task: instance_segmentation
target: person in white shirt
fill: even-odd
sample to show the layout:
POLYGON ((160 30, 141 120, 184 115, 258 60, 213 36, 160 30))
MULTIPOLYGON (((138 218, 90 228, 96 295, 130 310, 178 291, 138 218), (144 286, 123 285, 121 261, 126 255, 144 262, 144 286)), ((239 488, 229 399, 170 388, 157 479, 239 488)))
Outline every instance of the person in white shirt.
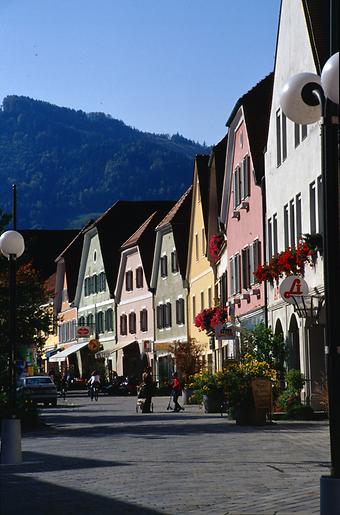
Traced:
POLYGON ((98 392, 100 385, 100 377, 97 371, 93 371, 90 378, 87 383, 89 385, 91 393, 91 401, 95 397, 96 400, 98 400, 98 392))

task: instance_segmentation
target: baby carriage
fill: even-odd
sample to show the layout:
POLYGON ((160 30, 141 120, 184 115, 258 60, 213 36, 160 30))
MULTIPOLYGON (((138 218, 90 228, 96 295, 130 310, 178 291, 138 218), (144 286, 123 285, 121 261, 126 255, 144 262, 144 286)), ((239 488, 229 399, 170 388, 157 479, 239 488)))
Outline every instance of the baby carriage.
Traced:
MULTIPOLYGON (((144 405, 147 399, 147 395, 148 387, 143 383, 137 386, 137 397, 136 408, 136 412, 137 414, 139 410, 143 411, 144 405)), ((153 404, 151 401, 150 407, 150 411, 153 412, 153 404)))

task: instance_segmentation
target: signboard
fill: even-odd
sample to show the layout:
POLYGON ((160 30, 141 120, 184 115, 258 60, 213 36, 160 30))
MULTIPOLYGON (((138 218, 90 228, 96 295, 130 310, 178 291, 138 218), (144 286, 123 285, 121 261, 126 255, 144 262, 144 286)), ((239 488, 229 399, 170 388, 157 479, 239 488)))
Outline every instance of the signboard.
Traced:
POLYGON ((158 343, 154 343, 154 351, 172 351, 173 347, 168 343, 164 343, 160 342, 158 343))
POLYGON ((236 336, 236 334, 235 327, 229 324, 222 324, 215 327, 215 336, 217 339, 228 340, 234 340, 236 336))
POLYGON ((93 339, 89 341, 88 346, 89 350, 93 352, 99 351, 100 347, 100 346, 99 342, 95 339, 93 339))
POLYGON ((85 326, 78 326, 76 331, 77 337, 86 337, 90 335, 90 331, 89 327, 85 326))
POLYGON ((299 296, 308 295, 309 291, 308 285, 306 281, 302 278, 298 276, 293 275, 285 278, 280 286, 280 292, 282 299, 286 302, 291 304, 295 304, 293 297, 299 296))
POLYGON ((144 352, 151 352, 151 341, 149 340, 144 340, 143 342, 144 352))
POLYGON ((265 410, 270 412, 272 408, 272 384, 270 380, 263 378, 257 378, 252 380, 251 384, 254 402, 256 410, 265 410))

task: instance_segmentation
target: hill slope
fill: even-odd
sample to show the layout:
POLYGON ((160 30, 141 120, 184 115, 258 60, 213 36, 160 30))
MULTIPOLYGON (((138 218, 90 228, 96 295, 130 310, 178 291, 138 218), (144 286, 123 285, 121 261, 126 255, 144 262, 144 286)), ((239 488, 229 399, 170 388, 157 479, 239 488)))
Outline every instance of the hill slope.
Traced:
POLYGON ((127 126, 122 122, 102 113, 87 113, 57 106, 25 97, 9 96, 4 99, 0 117, 0 209, 11 211, 11 185, 16 182, 18 195, 18 228, 47 228, 51 229, 77 227, 85 223, 87 219, 101 213, 119 199, 139 200, 158 199, 178 199, 192 181, 193 155, 210 152, 208 148, 204 147, 177 134, 173 136, 145 133, 127 126))

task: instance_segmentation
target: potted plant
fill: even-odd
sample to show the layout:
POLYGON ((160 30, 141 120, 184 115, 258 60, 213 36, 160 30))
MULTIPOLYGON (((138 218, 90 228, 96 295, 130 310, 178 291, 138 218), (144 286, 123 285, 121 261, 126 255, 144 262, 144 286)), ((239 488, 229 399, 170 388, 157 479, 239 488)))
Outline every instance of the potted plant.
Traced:
POLYGON ((207 371, 202 371, 192 376, 190 386, 194 392, 193 394, 197 401, 197 402, 202 403, 205 413, 216 413, 221 411, 221 406, 224 396, 223 372, 218 372, 214 373, 207 371))
POLYGON ((256 405, 256 398, 253 390, 254 380, 261 378, 266 380, 272 383, 276 383, 277 377, 276 371, 270 364, 265 361, 260 361, 249 354, 245 354, 238 363, 232 363, 226 366, 223 372, 223 382, 228 404, 231 411, 236 420, 236 423, 240 425, 257 425, 264 424, 266 420, 266 409, 258 409, 256 405))

